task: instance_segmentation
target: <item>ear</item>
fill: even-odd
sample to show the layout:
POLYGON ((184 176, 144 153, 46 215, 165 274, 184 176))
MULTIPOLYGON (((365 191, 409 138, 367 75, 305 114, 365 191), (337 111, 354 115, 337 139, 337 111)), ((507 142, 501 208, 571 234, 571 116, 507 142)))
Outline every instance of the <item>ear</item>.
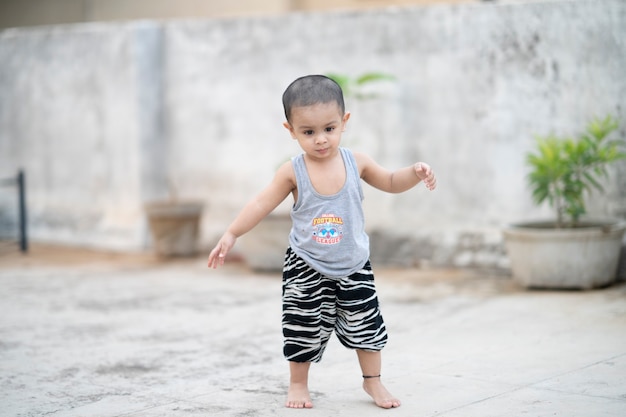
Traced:
POLYGON ((350 112, 346 112, 343 117, 342 119, 343 129, 341 130, 345 131, 345 128, 348 121, 351 115, 351 113, 350 112))
POLYGON ((296 139, 294 130, 293 128, 288 121, 285 121, 283 124, 283 125, 290 133, 292 137, 292 139, 296 139))

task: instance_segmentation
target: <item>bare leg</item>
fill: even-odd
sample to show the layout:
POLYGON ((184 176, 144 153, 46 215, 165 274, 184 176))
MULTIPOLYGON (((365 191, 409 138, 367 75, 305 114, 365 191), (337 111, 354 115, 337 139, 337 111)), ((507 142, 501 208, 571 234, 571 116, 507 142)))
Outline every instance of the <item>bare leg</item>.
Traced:
POLYGON ((291 408, 312 408, 313 406, 308 388, 308 375, 310 366, 310 362, 293 362, 289 361, 290 371, 290 384, 287 397, 286 407, 291 408))
POLYGON ((371 378, 364 378, 363 385, 364 390, 372 397, 377 406, 388 409, 398 407, 401 405, 401 401, 389 393, 382 383, 380 378, 381 366, 381 351, 371 351, 357 350, 358 357, 363 376, 368 376, 371 378))

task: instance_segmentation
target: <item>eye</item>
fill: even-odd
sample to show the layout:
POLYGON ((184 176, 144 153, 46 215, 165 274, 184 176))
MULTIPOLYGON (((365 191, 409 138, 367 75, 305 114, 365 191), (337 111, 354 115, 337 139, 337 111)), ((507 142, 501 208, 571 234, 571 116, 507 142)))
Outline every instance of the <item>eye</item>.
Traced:
POLYGON ((304 133, 302 134, 307 135, 311 135, 313 134, 313 130, 306 130, 302 132, 304 133))
POLYGON ((331 132, 336 128, 334 127, 326 127, 325 130, 327 132, 331 132))

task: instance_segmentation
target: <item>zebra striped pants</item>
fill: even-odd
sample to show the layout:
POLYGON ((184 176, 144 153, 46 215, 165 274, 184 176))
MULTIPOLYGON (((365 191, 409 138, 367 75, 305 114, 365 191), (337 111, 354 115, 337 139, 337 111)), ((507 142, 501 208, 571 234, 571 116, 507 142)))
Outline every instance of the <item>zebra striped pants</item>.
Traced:
POLYGON ((297 362, 319 362, 322 356, 333 330, 342 344, 348 348, 375 351, 383 349, 387 340, 386 328, 380 311, 374 283, 374 277, 369 260, 363 268, 350 276, 339 278, 329 278, 315 271, 289 248, 286 253, 283 271, 283 307, 282 324, 284 339, 284 354, 287 360, 297 362))

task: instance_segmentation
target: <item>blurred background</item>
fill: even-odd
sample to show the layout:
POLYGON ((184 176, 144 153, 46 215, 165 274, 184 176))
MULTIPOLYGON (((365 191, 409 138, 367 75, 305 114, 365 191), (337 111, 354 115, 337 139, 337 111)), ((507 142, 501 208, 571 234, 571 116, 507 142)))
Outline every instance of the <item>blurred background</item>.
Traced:
POLYGON ((300 11, 355 10, 392 6, 448 3, 468 3, 476 0, 314 0, 234 0, 230 1, 218 0, 152 0, 3 0, 0 4, 0 27, 48 25, 97 21, 149 19, 194 18, 237 17, 255 15, 274 15, 300 11))
MULTIPOLYGON (((536 134, 578 135, 593 117, 611 115, 620 122, 618 137, 626 133, 626 21, 626 3, 620 0, 473 1, 306 1, 168 1, 42 0, 0 2, 0 157, 0 235, 3 240, 13 240, 19 229, 19 194, 11 181, 21 169, 26 179, 27 226, 29 241, 125 252, 149 251, 157 245, 149 224, 150 203, 191 202, 177 215, 189 220, 193 207, 200 207, 197 229, 189 225, 188 235, 199 238, 199 252, 207 252, 246 201, 270 181, 278 165, 301 151, 282 126, 281 93, 294 78, 311 73, 338 74, 354 80, 366 73, 386 74, 389 78, 361 86, 362 90, 345 98, 352 116, 342 145, 369 154, 390 170, 425 160, 438 174, 438 189, 432 194, 421 187, 399 195, 388 195, 365 186, 367 228, 372 238, 372 260, 394 266, 444 266, 509 268, 501 229, 512 222, 552 217, 549 208, 534 206, 526 182, 525 154, 534 146, 536 134)), ((626 219, 626 161, 612 165, 604 193, 590 198, 590 216, 626 219)), ((287 237, 276 222, 260 230, 284 251, 287 237)), ((250 256, 244 243, 236 249, 243 260, 250 256)), ((276 213, 288 213, 289 200, 276 213)))

